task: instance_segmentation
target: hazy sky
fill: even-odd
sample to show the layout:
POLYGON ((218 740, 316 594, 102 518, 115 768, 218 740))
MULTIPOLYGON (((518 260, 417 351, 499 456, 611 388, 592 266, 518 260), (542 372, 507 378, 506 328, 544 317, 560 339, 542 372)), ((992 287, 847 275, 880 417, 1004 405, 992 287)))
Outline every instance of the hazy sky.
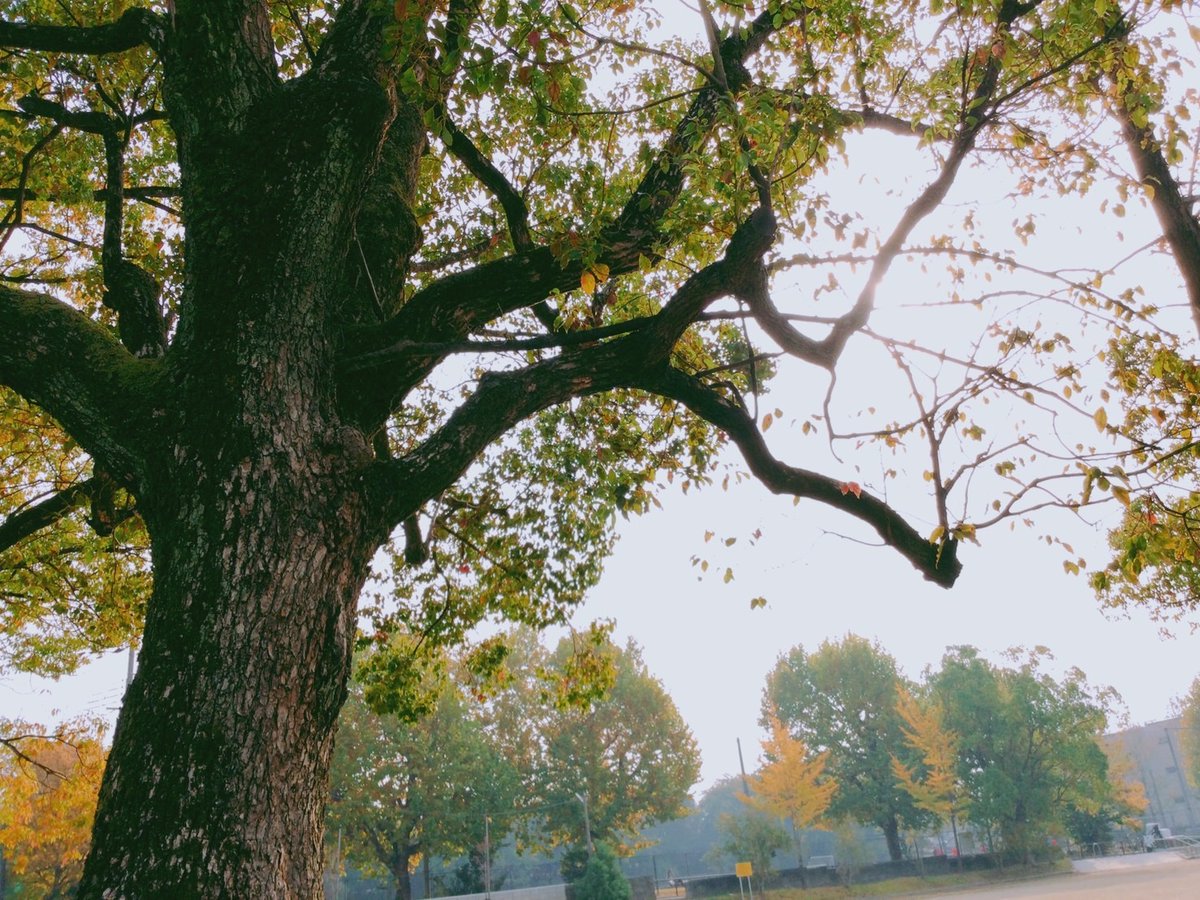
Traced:
MULTIPOLYGON (((998 529, 982 534, 982 547, 961 546, 964 574, 950 592, 928 584, 893 551, 861 544, 875 537, 842 515, 808 501, 797 506, 746 481, 725 492, 715 487, 683 496, 676 485, 662 496, 664 508, 620 525, 621 541, 603 579, 580 612, 580 619, 613 618, 619 638, 632 636, 642 645, 648 666, 664 683, 702 746, 704 785, 738 768, 736 741, 740 737, 749 769, 754 768, 761 732, 757 724, 763 679, 780 655, 799 643, 810 649, 851 632, 877 640, 912 678, 938 662, 946 645, 973 644, 992 656, 1013 645, 1047 646, 1061 669, 1079 666, 1094 684, 1113 686, 1124 697, 1132 722, 1167 717, 1171 698, 1183 694, 1200 670, 1200 640, 1181 626, 1170 640, 1142 613, 1125 620, 1105 619, 1084 579, 1064 574, 1062 549, 1048 547, 1038 536, 1053 529, 1093 564, 1104 562, 1104 520, 1092 525, 1064 514, 1040 519, 1036 529, 998 529), (714 571, 699 582, 692 555, 710 558, 714 571), (750 599, 765 596, 767 608, 750 610, 750 599), (727 585, 719 575, 729 565, 735 574, 727 585), (729 536, 739 540, 729 549, 721 542, 729 536)), ((914 153, 911 141, 891 138, 851 142, 851 170, 829 181, 838 206, 886 228, 930 175, 929 158, 914 153)), ((1114 260, 1153 235, 1153 217, 1133 204, 1121 226, 1130 237, 1117 245, 1111 220, 1099 219, 1095 196, 1082 203, 1054 203, 1027 254, 1053 266, 1094 258, 1107 241, 1114 260)), ((0 682, 0 714, 45 720, 56 707, 64 714, 111 709, 119 701, 125 674, 125 658, 117 653, 58 686, 19 677, 0 682)), ((786 412, 770 437, 785 461, 817 467, 836 477, 872 483, 871 467, 858 471, 833 459, 821 438, 800 438, 800 421, 818 408, 828 382, 797 366, 785 367, 762 407, 786 412)), ((845 415, 871 404, 895 401, 897 372, 857 345, 848 356, 836 398, 845 415)), ((978 203, 1006 228, 999 244, 1013 244, 1006 224, 1026 211, 1010 196, 1005 173, 977 170, 966 174, 948 201, 947 217, 961 216, 965 203, 978 203)), ((915 266, 897 268, 880 294, 881 317, 908 315, 911 304, 938 300, 937 289, 915 266)), ((891 497, 920 530, 933 528, 916 457, 891 497)), ((1147 261, 1145 280, 1170 303, 1179 282, 1165 256, 1147 261)), ((931 336, 951 344, 979 328, 979 319, 931 336)), ((799 282, 781 286, 776 299, 787 307, 788 290, 812 291, 799 282)), ((1003 409, 995 411, 997 427, 1005 425, 1003 409)))

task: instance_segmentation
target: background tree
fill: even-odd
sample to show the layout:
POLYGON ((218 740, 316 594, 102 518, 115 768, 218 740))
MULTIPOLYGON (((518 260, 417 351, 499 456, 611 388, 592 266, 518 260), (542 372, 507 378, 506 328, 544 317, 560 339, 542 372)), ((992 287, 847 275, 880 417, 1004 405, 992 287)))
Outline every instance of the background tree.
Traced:
POLYGON ((39 727, 13 722, 6 723, 13 742, 7 750, 0 749, 0 843, 9 872, 20 886, 20 895, 36 898, 55 898, 72 896, 80 877, 88 847, 106 751, 103 742, 104 726, 82 721, 71 723, 52 736, 46 735, 39 727))
POLYGON ((723 841, 713 847, 713 852, 735 862, 751 862, 753 876, 758 882, 760 890, 771 881, 774 872, 773 859, 775 853, 786 848, 790 842, 789 836, 776 817, 757 812, 744 812, 739 814, 723 813, 719 820, 719 829, 723 837, 723 841))
POLYGON ((631 888, 621 871, 616 854, 605 843, 601 842, 595 845, 595 851, 588 859, 582 875, 574 884, 574 896, 582 900, 628 900, 632 893, 631 888))
MULTIPOLYGON (((821 502, 859 521, 939 585, 956 580, 958 540, 1047 503, 1090 503, 1057 486, 1085 480, 1071 468, 1040 475, 1025 466, 1050 459, 1031 430, 989 445, 973 413, 997 393, 1089 417, 1097 404, 1067 337, 1001 308, 962 354, 922 346, 923 316, 883 322, 887 276, 911 253, 947 262, 940 290, 956 306, 963 255, 1010 283, 1022 266, 1001 249, 966 243, 976 206, 950 228, 933 216, 978 149, 1028 176, 1030 203, 1093 186, 1098 165, 1071 152, 1071 124, 1096 147, 1120 125, 1139 159, 1154 145, 1178 169, 1155 75, 1137 62, 1169 47, 1142 23, 1158 6, 1050 0, 953 5, 858 1, 828 6, 701 4, 694 41, 655 40, 655 3, 553 4, 228 0, 13 2, 3 5, 0 170, 7 212, 0 221, 0 382, 47 441, 5 473, 3 550, 31 540, 29 560, 52 561, 59 538, 94 524, 69 574, 79 585, 91 552, 116 552, 127 565, 104 568, 112 584, 153 571, 138 671, 116 731, 82 892, 316 894, 331 739, 350 668, 358 598, 382 543, 404 561, 398 609, 373 609, 382 639, 406 628, 433 653, 488 617, 554 624, 598 575, 617 513, 648 508, 660 470, 689 485, 710 482, 717 448, 729 442, 770 491, 821 502), (827 407, 812 412, 831 440, 919 446, 932 493, 899 503, 937 526, 921 534, 881 498, 891 467, 865 486, 834 460, 825 473, 789 465, 772 453, 755 399, 774 355, 791 355, 824 386, 833 370, 863 368, 860 349, 894 362, 910 392, 860 433, 846 434, 827 407), (832 203, 820 179, 840 161, 848 132, 873 127, 923 146, 935 173, 876 223, 832 203), (798 291, 779 290, 781 279, 824 274, 798 291), (926 357, 954 370, 956 378, 920 370, 926 357)), ((1043 295, 1125 328, 1146 310, 1116 287, 1108 254, 1091 271, 1046 273, 1043 295)), ((125 641, 142 614, 135 591, 91 622, 89 646, 125 641)), ((62 615, 47 590, 19 587, 44 632, 62 615)), ((1121 487, 1111 456, 1083 448, 1086 465, 1121 487)), ((1144 168, 1117 188, 1166 183, 1144 168)), ((1027 240, 1035 225, 1019 216, 1013 240, 1027 240)))
POLYGON ((584 832, 584 801, 591 829, 590 842, 605 842, 619 855, 628 855, 638 848, 638 835, 647 826, 684 815, 691 787, 699 780, 700 755, 694 739, 661 683, 647 671, 638 646, 631 641, 622 649, 608 642, 598 647, 599 658, 578 654, 575 640, 564 638, 545 662, 544 677, 554 694, 527 698, 540 705, 554 699, 544 717, 533 781, 535 826, 541 845, 568 847, 562 862, 563 874, 573 881, 586 865, 588 837, 584 832), (594 676, 587 670, 593 663, 611 671, 611 682, 602 695, 580 704, 569 702, 577 687, 591 682, 594 676), (580 659, 587 661, 581 672, 580 659))
POLYGON ((1096 812, 1114 796, 1108 777, 1108 761, 1097 740, 1106 728, 1109 693, 1089 687, 1082 672, 1071 669, 1059 682, 1040 669, 1049 652, 1040 647, 1020 659, 1020 651, 1013 651, 1012 659, 1021 661, 1013 668, 998 667, 983 659, 973 647, 950 648, 930 682, 934 696, 944 711, 946 726, 960 736, 959 773, 969 792, 968 815, 974 822, 999 833, 1006 853, 1027 862, 1045 847, 1045 837, 1055 827, 1064 827, 1069 809, 1096 812))
POLYGON ((899 829, 917 826, 927 818, 910 796, 897 785, 891 762, 892 755, 909 756, 895 699, 902 681, 893 658, 877 645, 853 634, 838 642, 825 642, 811 654, 799 646, 780 658, 768 676, 762 700, 764 725, 775 714, 791 734, 814 752, 829 754, 828 772, 838 787, 829 808, 830 817, 849 817, 862 824, 874 824, 884 832, 890 856, 895 860, 903 858, 899 829))
POLYGON ((491 817, 491 828, 499 841, 506 832, 517 810, 519 779, 509 763, 492 743, 453 683, 445 681, 431 708, 410 723, 393 714, 377 714, 364 702, 362 686, 355 684, 341 717, 332 769, 333 800, 328 813, 327 830, 342 833, 343 854, 365 872, 384 870, 395 880, 397 900, 411 897, 410 873, 421 860, 433 856, 453 858, 484 846, 485 816, 491 817))
POLYGON ((797 855, 802 865, 805 857, 801 843, 801 832, 820 822, 829 808, 837 789, 837 782, 825 772, 829 759, 829 751, 812 755, 803 742, 791 736, 777 716, 772 715, 768 718, 770 736, 761 743, 766 763, 750 778, 750 793, 740 795, 746 804, 760 812, 776 816, 789 822, 796 844, 797 855))
POLYGON ((944 726, 944 711, 932 700, 922 701, 901 685, 897 693, 897 711, 903 722, 902 728, 905 740, 917 759, 916 764, 907 764, 894 754, 891 758, 892 767, 899 784, 911 796, 918 807, 936 817, 938 823, 949 822, 953 831, 955 854, 961 868, 961 859, 957 825, 966 797, 966 790, 959 771, 959 736, 944 726))

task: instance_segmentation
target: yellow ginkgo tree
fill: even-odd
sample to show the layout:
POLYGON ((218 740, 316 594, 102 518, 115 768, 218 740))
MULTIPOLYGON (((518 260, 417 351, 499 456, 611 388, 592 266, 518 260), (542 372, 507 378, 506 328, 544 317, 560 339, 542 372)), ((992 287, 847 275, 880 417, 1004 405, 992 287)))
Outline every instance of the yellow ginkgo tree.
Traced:
POLYGON ((900 685, 897 690, 897 711, 904 723, 902 729, 906 742, 920 760, 919 765, 909 765, 893 754, 892 765, 899 786, 912 797, 917 807, 932 814, 941 822, 949 821, 953 833, 956 858, 961 860, 956 822, 966 799, 966 787, 958 775, 959 736, 945 725, 942 708, 934 701, 922 702, 900 685))
POLYGON ((55 734, 42 735, 39 727, 7 722, 13 735, 0 750, 0 847, 13 875, 21 885, 22 897, 61 897, 73 892, 82 872, 84 858, 90 846, 90 836, 106 754, 102 728, 94 723, 80 721, 60 727, 55 734))
POLYGON ((818 823, 826 814, 837 788, 837 781, 826 772, 829 755, 828 751, 813 754, 803 741, 792 736, 776 714, 768 716, 770 736, 761 743, 767 761, 749 781, 750 793, 739 798, 749 806, 761 812, 790 820, 799 848, 800 832, 818 823))

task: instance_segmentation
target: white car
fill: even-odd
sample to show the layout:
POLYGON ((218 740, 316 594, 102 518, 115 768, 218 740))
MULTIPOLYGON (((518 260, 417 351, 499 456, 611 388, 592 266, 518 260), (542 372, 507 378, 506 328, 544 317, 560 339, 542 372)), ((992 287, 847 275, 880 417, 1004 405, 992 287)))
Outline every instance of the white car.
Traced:
POLYGON ((1172 834, 1171 829, 1156 822, 1146 822, 1143 838, 1144 849, 1151 852, 1165 840, 1171 838, 1172 834))

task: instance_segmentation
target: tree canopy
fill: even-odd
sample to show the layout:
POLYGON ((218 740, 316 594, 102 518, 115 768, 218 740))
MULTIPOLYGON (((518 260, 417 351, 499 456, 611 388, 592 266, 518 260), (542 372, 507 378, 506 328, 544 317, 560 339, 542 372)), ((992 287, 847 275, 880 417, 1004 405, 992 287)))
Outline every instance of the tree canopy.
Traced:
POLYGON ((656 3, 358 0, 8 1, 0 4, 0 426, 0 645, 6 666, 65 672, 89 651, 139 640, 141 664, 115 735, 82 894, 195 892, 316 893, 327 769, 361 610, 382 646, 400 632, 434 655, 488 619, 559 623, 599 575, 620 515, 647 510, 668 482, 687 488, 722 480, 723 449, 773 492, 820 503, 855 521, 940 586, 958 578, 960 542, 1050 504, 1082 511, 1105 499, 1130 506, 1112 566, 1093 577, 1110 602, 1161 602, 1182 572, 1172 564, 1190 548, 1191 365, 1171 296, 1144 297, 1117 253, 1049 269, 1021 258, 1037 242, 1037 205, 1091 192, 1114 218, 1147 204, 1181 281, 1174 294, 1200 310, 1200 233, 1193 202, 1184 3, 1048 0, 784 2, 750 6, 703 0, 682 29, 656 3), (869 215, 835 178, 864 158, 856 133, 871 130, 922 155, 924 171, 871 189, 892 199, 869 215), (1009 174, 1015 183, 997 238, 987 205, 954 191, 971 167, 1009 174), (947 347, 929 316, 982 308, 973 336, 947 347), (1161 398, 1145 418, 1133 403, 1121 418, 1098 361, 1122 390, 1161 398), (772 373, 785 365, 803 372, 804 390, 764 402, 772 373), (895 277, 911 261, 931 268, 916 311, 895 277), (851 374, 869 379, 881 403, 838 405, 851 374), (377 550, 387 544, 395 570, 359 603, 377 550), (1095 422, 1100 443, 1066 438, 1059 417, 1095 422), (1024 410, 996 430, 984 407, 1024 410), (791 416, 801 449, 778 437, 791 416), (996 286, 965 285, 969 266, 996 286), (1043 309, 1070 309, 1063 326, 1043 309))
POLYGON ((763 725, 776 719, 811 752, 829 755, 826 771, 837 786, 827 810, 830 818, 850 818, 862 824, 875 824, 884 832, 892 859, 902 859, 900 829, 921 826, 927 816, 909 794, 897 785, 892 762, 893 755, 909 756, 904 740, 904 721, 897 709, 897 695, 904 683, 893 658, 881 647, 857 635, 848 635, 840 642, 826 642, 810 653, 800 645, 781 657, 768 675, 763 694, 763 725))
POLYGON ((409 874, 421 860, 433 856, 449 860, 476 851, 484 845, 486 818, 499 839, 506 833, 517 810, 520 780, 512 764, 487 737, 484 729, 454 685, 444 681, 431 710, 410 724, 391 714, 374 714, 363 700, 361 687, 353 689, 341 716, 331 771, 331 802, 327 826, 331 834, 341 832, 345 856, 365 872, 385 870, 396 883, 398 900, 411 897, 409 874))
POLYGON ((532 800, 523 841, 540 848, 566 847, 561 864, 565 876, 574 881, 585 869, 591 848, 600 842, 619 855, 627 856, 640 848, 640 833, 651 825, 683 816, 691 788, 700 777, 700 754, 694 738, 660 681, 648 671, 638 646, 631 641, 623 649, 606 640, 596 647, 596 662, 607 674, 601 693, 589 699, 575 697, 574 684, 593 684, 596 674, 579 670, 579 660, 588 658, 569 636, 551 652, 512 659, 512 668, 525 667, 509 683, 516 696, 496 698, 507 707, 497 722, 496 735, 502 743, 515 747, 526 771, 532 800), (530 680, 530 668, 538 675, 530 680))
POLYGON ((1128 792, 1109 777, 1109 760, 1099 742, 1107 723, 1107 713, 1113 698, 1109 690, 1092 688, 1078 669, 1057 680, 1041 669, 1048 654, 1044 649, 1012 653, 1013 667, 999 667, 982 658, 973 647, 949 648, 939 671, 930 677, 930 687, 944 713, 944 725, 959 737, 958 776, 966 788, 968 818, 1000 838, 1005 852, 1021 860, 1035 857, 1044 849, 1046 836, 1054 827, 1066 828, 1077 814, 1094 815, 1106 825, 1128 816, 1128 792))
POLYGON ((962 813, 966 794, 965 786, 959 768, 959 736, 944 725, 945 714, 935 700, 927 700, 923 702, 902 687, 898 690, 897 711, 903 722, 902 729, 906 743, 918 757, 915 765, 905 764, 895 753, 891 757, 893 771, 899 784, 913 799, 917 806, 936 817, 939 822, 949 822, 953 832, 956 856, 960 856, 958 839, 957 822, 962 813))
POLYGON ((23 723, 5 722, 12 737, 8 746, 0 749, 0 846, 7 869, 20 896, 47 898, 70 896, 77 885, 90 842, 90 834, 106 752, 104 745, 104 727, 96 722, 78 721, 63 726, 57 734, 43 733, 39 727, 23 723))

